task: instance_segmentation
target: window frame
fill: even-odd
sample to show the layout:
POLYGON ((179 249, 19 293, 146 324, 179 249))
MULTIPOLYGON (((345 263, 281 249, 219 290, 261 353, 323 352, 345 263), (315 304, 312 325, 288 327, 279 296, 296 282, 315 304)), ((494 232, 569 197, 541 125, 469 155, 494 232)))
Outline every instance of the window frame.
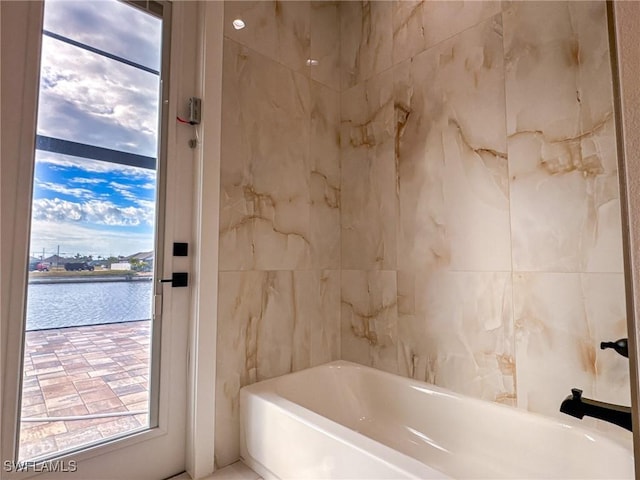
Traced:
MULTIPOLYGON (((15 278, 18 270, 22 282, 11 282, 10 288, 2 288, 3 303, 8 299, 6 311, 3 305, 2 333, 3 359, 3 375, 0 396, 3 418, 1 423, 2 441, 0 448, 3 462, 9 461, 18 462, 19 441, 26 317, 28 246, 13 241, 15 249, 11 258, 11 268, 2 275, 2 281, 15 278), (6 338, 20 338, 17 342, 8 343, 6 338)), ((20 154, 18 188, 15 197, 15 216, 27 211, 26 221, 10 235, 17 240, 26 233, 26 239, 30 238, 31 208, 36 149, 38 148, 37 119, 44 12, 44 2, 26 2, 17 8, 28 9, 26 16, 19 13, 29 23, 21 32, 27 51, 22 66, 25 83, 19 103, 24 105, 16 120, 20 123, 21 138, 18 146, 20 154), (19 186, 26 187, 27 181, 29 185, 27 192, 19 186)), ((170 95, 175 97, 170 88, 171 48, 175 40, 172 27, 173 7, 170 1, 134 1, 122 2, 162 19, 162 53, 159 77, 157 161, 155 168, 157 172, 154 279, 160 278, 165 268, 165 246, 167 183, 167 160, 169 148, 170 111, 169 104, 170 95)), ((149 426, 134 431, 76 448, 37 458, 37 464, 50 461, 83 460, 166 434, 166 420, 160 413, 160 355, 162 328, 162 286, 154 281, 154 302, 152 316, 151 367, 149 382, 149 426)), ((8 477, 28 478, 38 473, 32 471, 9 473, 8 477)), ((2 18, 11 18, 11 15, 2 14, 2 18)), ((4 263, 8 256, 3 252, 4 263)))

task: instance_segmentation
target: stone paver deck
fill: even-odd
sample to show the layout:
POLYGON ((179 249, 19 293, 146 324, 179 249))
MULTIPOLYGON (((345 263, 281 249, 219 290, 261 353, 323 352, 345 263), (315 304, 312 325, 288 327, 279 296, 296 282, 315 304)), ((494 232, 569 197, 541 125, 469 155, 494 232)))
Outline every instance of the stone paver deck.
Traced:
POLYGON ((26 339, 20 439, 20 460, 29 460, 122 434, 147 425, 149 368, 150 320, 112 324, 64 328, 26 332, 26 339), (92 418, 104 414, 118 414, 123 415, 92 418), (24 421, 41 417, 44 421, 24 421))

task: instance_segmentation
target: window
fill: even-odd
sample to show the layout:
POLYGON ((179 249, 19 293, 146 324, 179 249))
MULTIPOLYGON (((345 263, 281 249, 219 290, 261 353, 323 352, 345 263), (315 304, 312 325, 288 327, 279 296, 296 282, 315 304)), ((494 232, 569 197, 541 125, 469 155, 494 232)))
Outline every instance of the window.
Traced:
POLYGON ((161 4, 154 2, 123 3, 112 0, 98 2, 47 0, 44 13, 32 212, 20 423, 19 461, 31 461, 50 457, 155 426, 152 349, 154 329, 152 309, 155 292, 154 272, 160 259, 156 258, 158 198, 161 192, 159 152, 163 21, 161 4))

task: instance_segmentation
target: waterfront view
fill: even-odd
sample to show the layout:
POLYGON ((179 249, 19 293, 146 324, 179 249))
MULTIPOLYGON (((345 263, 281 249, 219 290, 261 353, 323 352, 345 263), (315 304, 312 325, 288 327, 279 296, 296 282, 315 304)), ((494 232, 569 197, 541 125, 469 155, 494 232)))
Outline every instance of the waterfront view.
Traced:
POLYGON ((131 280, 127 281, 62 283, 30 283, 28 291, 26 326, 27 331, 65 327, 127 322, 151 319, 153 281, 148 277, 140 281, 131 280))
POLYGON ((151 274, 130 271, 70 271, 58 266, 54 271, 30 273, 28 285, 20 435, 20 460, 32 459, 83 446, 144 428, 148 425, 150 351, 153 283, 151 274))

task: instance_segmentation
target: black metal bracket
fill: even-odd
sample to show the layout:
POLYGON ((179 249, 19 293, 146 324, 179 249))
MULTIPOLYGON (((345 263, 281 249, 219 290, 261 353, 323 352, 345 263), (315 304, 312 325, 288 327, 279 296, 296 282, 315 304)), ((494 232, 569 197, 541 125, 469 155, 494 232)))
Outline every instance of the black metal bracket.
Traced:
POLYGON ((188 273, 184 272, 174 272, 171 279, 162 279, 158 281, 161 283, 171 283, 173 287, 188 287, 188 273))
POLYGON ((174 242, 173 245, 173 256, 188 256, 188 243, 180 242, 174 242))

